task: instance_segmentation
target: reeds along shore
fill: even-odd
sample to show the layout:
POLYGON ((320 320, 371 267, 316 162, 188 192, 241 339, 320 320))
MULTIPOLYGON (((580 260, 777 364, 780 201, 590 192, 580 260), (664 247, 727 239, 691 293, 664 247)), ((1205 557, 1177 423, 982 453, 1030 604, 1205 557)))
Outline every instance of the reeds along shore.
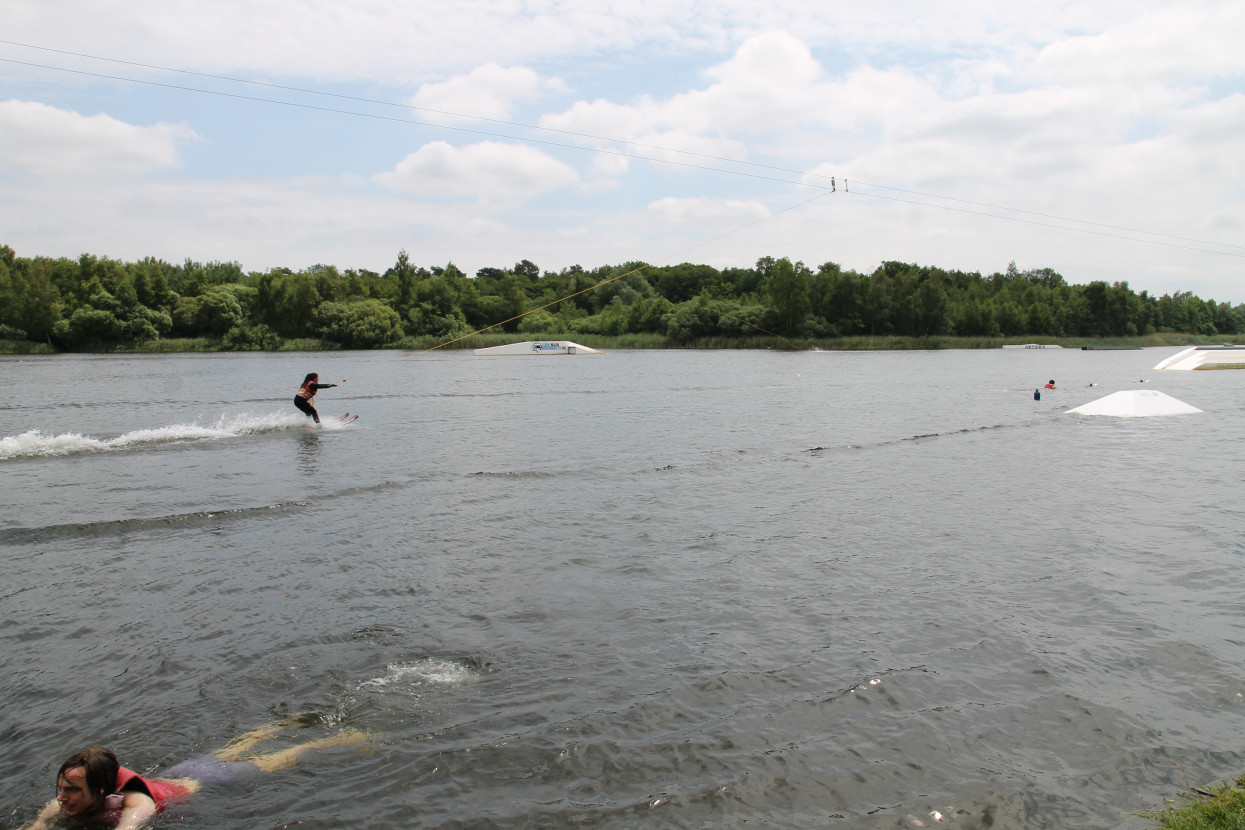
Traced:
MULTIPOLYGON (((994 349, 1010 344, 1043 343, 1070 349, 1091 348, 1131 348, 1226 344, 1241 339, 1226 335, 1211 336, 1164 332, 1135 337, 1089 338, 1017 338, 933 336, 929 337, 867 336, 783 339, 776 336, 759 335, 750 337, 711 337, 682 342, 661 335, 633 334, 611 336, 553 333, 493 334, 478 334, 447 344, 435 337, 408 337, 380 348, 414 351, 438 349, 475 349, 527 340, 573 339, 587 346, 607 351, 613 349, 721 349, 858 351, 899 350, 994 349)), ((200 337, 152 340, 130 345, 107 344, 75 350, 90 353, 168 353, 242 351, 343 351, 341 344, 312 338, 281 339, 270 349, 237 349, 217 338, 200 337)), ((0 354, 19 355, 61 354, 64 350, 47 343, 0 339, 0 354)))

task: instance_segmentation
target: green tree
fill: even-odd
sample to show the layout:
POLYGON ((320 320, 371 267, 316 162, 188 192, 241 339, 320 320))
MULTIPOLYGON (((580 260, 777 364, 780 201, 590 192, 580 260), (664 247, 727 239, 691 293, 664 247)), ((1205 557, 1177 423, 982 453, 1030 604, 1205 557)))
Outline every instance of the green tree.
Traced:
POLYGON ((409 256, 405 249, 401 249, 394 266, 387 271, 385 275, 386 280, 392 278, 396 284, 396 292, 394 302, 396 308, 400 311, 407 309, 415 302, 416 284, 418 276, 417 269, 410 262, 409 256))
POLYGON ((865 279, 855 271, 851 270, 844 272, 834 263, 826 263, 819 267, 819 271, 827 281, 825 305, 819 309, 813 310, 830 324, 830 333, 841 336, 859 335, 865 331, 865 279))
POLYGON ((1046 303, 1036 302, 1028 306, 1026 316, 1026 333, 1033 335, 1048 335, 1056 333, 1055 328, 1054 318, 1050 308, 1046 303))
POLYGON ((1184 326, 1181 330, 1192 334, 1211 335, 1216 334, 1212 313, 1206 302, 1197 297, 1190 292, 1180 292, 1176 296, 1183 307, 1184 326))
POLYGON ((806 316, 810 311, 808 270, 802 263, 792 264, 789 259, 783 258, 775 261, 764 284, 765 292, 769 302, 769 309, 777 332, 790 335, 800 334, 806 316))
POLYGON ((617 300, 628 307, 638 299, 654 295, 654 290, 641 272, 630 272, 618 279, 599 285, 590 292, 592 296, 592 305, 595 310, 600 311, 612 304, 617 300))
POLYGON ((865 285, 864 306, 864 319, 867 332, 872 336, 882 336, 891 334, 894 330, 892 323, 892 302, 891 279, 885 270, 879 269, 869 276, 865 285))
POLYGON ((1093 281, 1084 286, 1081 294, 1085 299, 1088 313, 1082 322, 1082 327, 1079 333, 1085 336, 1099 337, 1108 334, 1110 330, 1110 320, 1108 294, 1108 285, 1102 281, 1093 281))
POLYGON ((317 264, 305 269, 305 273, 313 278, 317 293, 320 297, 322 302, 335 302, 345 299, 348 287, 335 266, 329 265, 317 264))
POLYGON ((913 298, 913 328, 911 333, 917 336, 937 336, 949 333, 952 326, 950 307, 947 297, 940 280, 926 279, 920 283, 913 298))
POLYGON ((762 278, 759 272, 754 268, 725 268, 718 273, 717 288, 715 295, 727 297, 743 297, 756 292, 759 287, 762 278))
POLYGON ((524 259, 514 265, 511 273, 525 278, 532 282, 536 282, 540 277, 540 270, 538 266, 527 259, 524 259))
POLYGON ((1213 325, 1219 334, 1242 334, 1241 322, 1235 311, 1229 303, 1214 304, 1211 300, 1207 304, 1211 313, 1213 325))
POLYGON ((233 351, 274 351, 280 346, 280 337, 265 324, 259 323, 252 326, 237 326, 229 330, 222 338, 221 345, 223 349, 233 351))
POLYGON ((710 336, 717 333, 719 317, 717 310, 710 305, 708 296, 702 294, 694 300, 678 305, 667 318, 667 336, 678 342, 686 342, 699 338, 710 336))
POLYGON ((1000 303, 994 303, 995 313, 995 322, 1000 333, 1005 336, 1013 336, 1026 333, 1028 326, 1028 318, 1017 303, 1007 300, 1000 303))
POLYGON ((954 333, 959 336, 998 336, 999 330, 994 316, 993 305, 989 300, 984 300, 974 297, 970 297, 957 306, 954 313, 954 333))
POLYGON ((233 293, 219 286, 210 289, 200 296, 194 314, 193 328, 196 334, 215 337, 223 336, 228 331, 243 324, 245 318, 240 304, 233 293))
POLYGON ((499 295, 502 301, 499 309, 502 315, 493 322, 505 321, 502 330, 512 333, 517 331, 519 315, 523 314, 528 308, 528 299, 526 291, 527 278, 512 274, 506 276, 501 284, 499 295))
POLYGON ((28 338, 35 341, 46 340, 61 317, 60 295, 49 275, 51 261, 46 259, 16 260, 10 264, 0 264, 7 276, 6 287, 0 290, 0 322, 25 332, 28 338))
POLYGON ((702 289, 712 286, 718 287, 720 292, 720 273, 711 267, 686 263, 674 266, 646 269, 631 275, 646 279, 659 294, 676 304, 685 302, 701 293, 702 289))
POLYGON ((871 277, 871 291, 885 292, 889 296, 885 304, 887 311, 885 317, 885 324, 893 334, 909 336, 916 334, 918 327, 917 321, 919 310, 916 305, 918 287, 921 282, 930 279, 929 270, 916 265, 893 261, 887 261, 882 263, 871 277), (875 282, 878 287, 873 289, 875 282))
POLYGON ((195 262, 187 258, 183 265, 174 288, 184 297, 200 295, 210 284, 206 268, 200 263, 195 262))
POLYGON ((175 270, 174 266, 152 257, 148 257, 129 265, 127 269, 135 286, 139 302, 151 309, 171 310, 176 301, 176 296, 169 286, 169 274, 175 270))
POLYGON ((84 306, 77 309, 69 319, 58 321, 53 328, 52 336, 64 345, 74 349, 108 346, 122 341, 124 337, 123 323, 110 311, 84 306))
POLYGON ((673 313, 674 305, 665 297, 638 298, 628 309, 625 331, 629 333, 660 333, 666 330, 669 316, 673 313))
POLYGON ((561 329, 558 318, 546 310, 541 309, 528 314, 519 321, 518 331, 522 333, 543 334, 557 334, 561 329))
POLYGON ((347 348, 358 349, 377 348, 397 343, 402 337, 401 319, 396 311, 378 300, 370 299, 343 303, 322 303, 315 313, 315 323, 321 336, 338 343, 347 348))
POLYGON ((277 321, 273 327, 285 337, 303 337, 312 336, 317 332, 313 317, 322 300, 316 290, 314 277, 304 273, 287 275, 283 282, 283 290, 279 301, 277 321))

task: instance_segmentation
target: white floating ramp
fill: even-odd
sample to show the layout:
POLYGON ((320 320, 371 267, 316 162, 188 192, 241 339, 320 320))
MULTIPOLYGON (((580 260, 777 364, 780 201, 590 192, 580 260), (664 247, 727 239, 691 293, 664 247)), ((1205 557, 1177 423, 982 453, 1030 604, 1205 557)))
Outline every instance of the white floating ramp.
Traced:
POLYGON ((529 341, 473 350, 474 355, 500 356, 517 355, 550 355, 600 354, 604 352, 569 341, 560 340, 556 341, 529 341))
POLYGON ((1245 369, 1245 346, 1237 345, 1220 345, 1218 346, 1195 346, 1184 350, 1162 361, 1153 368, 1156 370, 1196 370, 1219 369, 1245 369))
POLYGON ((1062 346, 1055 344, 1041 344, 1031 343, 1029 344, 1006 344, 1001 347, 1002 349, 1017 350, 1031 350, 1054 349, 1062 349, 1062 346))
POLYGON ((1161 392, 1148 390, 1146 391, 1120 391, 1074 409, 1067 410, 1067 414, 1098 415, 1121 417, 1142 417, 1196 413, 1203 411, 1161 392))

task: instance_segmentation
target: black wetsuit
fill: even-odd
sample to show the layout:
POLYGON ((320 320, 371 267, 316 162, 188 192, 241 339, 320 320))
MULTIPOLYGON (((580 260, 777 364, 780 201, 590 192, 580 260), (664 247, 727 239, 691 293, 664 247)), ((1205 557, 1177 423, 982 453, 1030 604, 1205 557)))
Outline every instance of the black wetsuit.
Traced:
POLYGON ((321 422, 314 407, 311 403, 311 399, 319 389, 335 387, 338 384, 328 384, 310 383, 300 389, 294 399, 295 406, 306 415, 314 420, 317 425, 321 422), (305 398, 303 393, 307 393, 305 398))

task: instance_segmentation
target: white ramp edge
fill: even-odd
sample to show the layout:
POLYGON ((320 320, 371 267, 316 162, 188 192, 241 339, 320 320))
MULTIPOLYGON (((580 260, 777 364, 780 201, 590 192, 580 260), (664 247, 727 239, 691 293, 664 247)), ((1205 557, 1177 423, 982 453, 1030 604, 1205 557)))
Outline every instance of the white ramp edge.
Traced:
POLYGON ((1067 410, 1067 414, 1098 415, 1120 417, 1143 417, 1199 413, 1201 410, 1159 391, 1146 390, 1144 391, 1120 391, 1073 409, 1067 410))

